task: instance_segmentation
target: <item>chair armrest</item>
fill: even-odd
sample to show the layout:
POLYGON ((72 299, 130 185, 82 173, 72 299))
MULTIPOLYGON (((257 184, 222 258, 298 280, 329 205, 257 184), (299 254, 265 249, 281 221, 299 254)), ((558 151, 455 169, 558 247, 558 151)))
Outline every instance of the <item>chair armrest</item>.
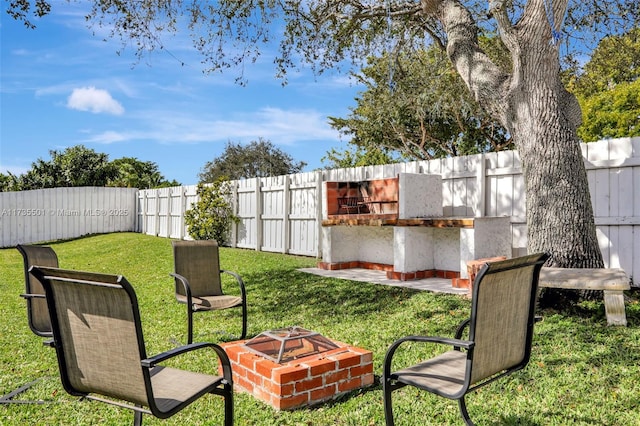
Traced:
POLYGON ((183 286, 186 298, 187 298, 187 304, 190 308, 192 304, 192 296, 190 286, 188 281, 187 278, 179 274, 175 273, 170 273, 169 275, 175 278, 176 282, 176 294, 177 292, 177 286, 179 281, 183 286))
POLYGON ((383 367, 383 377, 386 379, 391 373, 391 369, 392 359, 396 351, 403 343, 410 342, 414 342, 433 343, 450 345, 459 350, 458 348, 473 349, 475 342, 456 338, 449 338, 434 336, 407 336, 397 340, 389 347, 385 356, 383 367))
POLYGON ((465 329, 469 326, 471 319, 469 318, 460 322, 456 330, 455 337, 457 339, 461 339, 465 329))
POLYGON ((25 299, 40 298, 45 298, 45 294, 33 294, 27 293, 25 294, 20 294, 20 298, 21 297, 25 299))
POLYGON ((230 383, 232 383, 232 373, 230 361, 227 354, 222 347, 214 343, 204 342, 200 342, 181 346, 156 355, 152 357, 141 360, 141 367, 150 368, 164 361, 185 353, 206 348, 210 348, 215 351, 221 363, 223 371, 223 377, 230 383))
POLYGON ((244 282, 240 275, 234 272, 226 270, 221 269, 220 272, 222 273, 226 273, 233 276, 236 280, 239 286, 241 292, 241 296, 243 300, 246 300, 246 291, 244 282))
MULTIPOLYGON (((456 330, 455 337, 455 339, 462 339, 463 334, 464 332, 468 327, 471 321, 470 317, 469 319, 463 320, 458 326, 456 330)), ((455 351, 456 350, 460 350, 460 346, 454 346, 455 351)))

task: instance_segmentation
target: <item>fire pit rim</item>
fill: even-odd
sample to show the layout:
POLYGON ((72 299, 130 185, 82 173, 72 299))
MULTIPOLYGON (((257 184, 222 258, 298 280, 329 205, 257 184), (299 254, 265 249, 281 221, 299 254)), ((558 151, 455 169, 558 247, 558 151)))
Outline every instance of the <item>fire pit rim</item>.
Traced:
POLYGON ((318 332, 312 331, 299 326, 290 326, 264 331, 253 338, 244 342, 243 346, 251 352, 264 358, 272 361, 278 364, 281 364, 330 351, 340 347, 335 342, 318 332), (286 347, 286 343, 296 340, 302 341, 306 339, 318 339, 314 343, 312 340, 312 346, 317 346, 318 342, 326 348, 309 351, 309 349, 301 355, 285 356, 286 347), (275 357, 251 346, 266 343, 264 342, 274 341, 279 342, 280 346, 278 350, 278 355, 275 357))

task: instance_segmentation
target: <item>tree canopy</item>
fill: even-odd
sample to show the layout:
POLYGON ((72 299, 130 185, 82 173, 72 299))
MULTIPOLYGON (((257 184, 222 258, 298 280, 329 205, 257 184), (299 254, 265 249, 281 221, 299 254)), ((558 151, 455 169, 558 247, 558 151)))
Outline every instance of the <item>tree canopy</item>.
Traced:
POLYGON ((402 161, 387 149, 383 147, 375 146, 371 146, 363 147, 350 142, 345 150, 340 150, 336 148, 331 148, 321 160, 326 169, 345 168, 375 165, 382 165, 396 163, 402 161))
POLYGON ((568 88, 577 95, 583 114, 583 123, 578 129, 578 135, 585 142, 595 141, 605 138, 640 136, 640 28, 635 28, 624 34, 608 36, 601 40, 588 61, 581 69, 568 73, 568 88))
POLYGON ((33 162, 31 169, 22 175, 16 176, 10 173, 6 175, 0 174, 0 191, 14 191, 62 187, 93 186, 108 186, 135 187, 141 189, 180 185, 175 180, 170 182, 165 180, 163 176, 159 173, 157 164, 152 162, 143 162, 134 158, 126 157, 110 161, 107 154, 97 152, 82 145, 75 145, 62 151, 54 150, 50 151, 51 160, 45 160, 40 158, 33 162))
POLYGON ((115 177, 109 181, 108 186, 119 187, 125 187, 143 189, 166 187, 174 186, 178 186, 181 184, 175 180, 167 181, 160 172, 158 166, 155 162, 147 161, 142 161, 132 157, 123 157, 110 162, 116 169, 117 173, 115 177))
POLYGON ((222 154, 204 165, 199 177, 200 183, 212 183, 223 176, 233 180, 283 175, 301 172, 306 165, 303 161, 297 162, 288 154, 276 147, 270 141, 260 138, 245 145, 228 141, 222 154))
MULTIPOLYGON (((451 35, 437 15, 453 3, 461 11, 470 15, 483 32, 493 32, 500 27, 518 29, 512 22, 523 24, 526 16, 538 8, 535 19, 543 19, 550 28, 551 37, 569 47, 592 49, 601 36, 619 34, 637 26, 640 6, 636 0, 591 0, 587 1, 567 0, 423 0, 419 1, 391 0, 383 2, 375 0, 296 0, 266 1, 261 0, 201 2, 188 0, 141 1, 123 0, 93 0, 87 18, 88 24, 109 29, 109 37, 122 40, 122 49, 133 47, 139 58, 163 48, 162 34, 183 31, 186 27, 191 33, 194 48, 201 54, 203 68, 208 72, 234 68, 239 72, 238 80, 243 82, 242 66, 256 61, 270 42, 279 43, 279 52, 274 61, 277 75, 285 79, 288 70, 298 68, 301 63, 307 63, 317 72, 355 64, 357 70, 370 55, 386 50, 396 52, 421 48, 432 43, 444 49, 451 35)), ((56 3, 49 0, 13 0, 7 5, 6 13, 34 29, 38 19, 49 14, 56 3)))
MULTIPOLYGON (((388 54, 370 58, 369 64, 355 76, 367 89, 356 99, 357 105, 347 118, 330 117, 330 124, 344 133, 352 136, 351 143, 366 150, 376 147, 382 147, 409 160, 426 160, 451 156, 467 155, 512 148, 510 140, 503 127, 486 113, 471 96, 443 50, 433 47, 393 57, 388 54)), ((501 53, 501 59, 508 65, 508 58, 503 47, 494 50, 501 53)), ((498 39, 493 38, 493 44, 497 43, 498 39)))

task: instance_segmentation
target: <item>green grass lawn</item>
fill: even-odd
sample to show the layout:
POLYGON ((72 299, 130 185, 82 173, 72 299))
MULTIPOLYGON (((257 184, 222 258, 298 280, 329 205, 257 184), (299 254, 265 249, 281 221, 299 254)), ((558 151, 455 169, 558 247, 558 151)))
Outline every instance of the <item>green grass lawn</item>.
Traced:
MULTIPOLYGON (((452 336, 458 323, 469 315, 470 300, 460 297, 322 277, 299 272, 297 268, 314 266, 317 259, 240 249, 221 248, 221 267, 240 273, 246 283, 249 305, 249 338, 267 329, 296 325, 308 328, 340 341, 369 349, 374 353, 375 385, 320 406, 279 413, 250 395, 237 392, 235 400, 236 425, 285 425, 300 426, 345 425, 364 426, 384 424, 380 378, 385 350, 397 337, 413 334, 452 336)), ((628 327, 607 327, 602 303, 584 303, 569 313, 541 312, 545 319, 536 325, 532 358, 527 368, 469 395, 467 401, 470 415, 478 425, 640 425, 640 305, 633 298, 627 302, 628 327)), ((55 353, 28 329, 24 300, 18 296, 24 291, 22 258, 16 249, 0 249, 0 395, 34 379, 45 378, 19 398, 52 400, 47 405, 0 405, 0 425, 77 425, 118 425, 132 423, 132 412, 93 401, 81 401, 65 393, 59 381, 55 353)), ((173 294, 171 241, 167 239, 132 233, 122 233, 89 237, 50 244, 58 255, 61 267, 125 275, 134 287, 139 301, 147 349, 150 355, 169 349, 186 340, 186 315, 184 306, 175 301, 173 294)), ((457 403, 409 388, 393 393, 397 425, 461 425, 457 403)), ((240 310, 194 314, 195 341, 223 341, 231 338, 224 330, 240 333, 240 310)), ((145 415, 144 424, 211 425, 221 424, 222 403, 218 396, 205 396, 172 418, 163 421, 145 415)), ((216 369, 211 359, 188 359, 191 366, 200 370, 216 369)), ((412 363, 419 359, 413 352, 402 352, 396 359, 412 363)), ((431 355, 445 348, 435 345, 420 349, 423 356, 431 355)))

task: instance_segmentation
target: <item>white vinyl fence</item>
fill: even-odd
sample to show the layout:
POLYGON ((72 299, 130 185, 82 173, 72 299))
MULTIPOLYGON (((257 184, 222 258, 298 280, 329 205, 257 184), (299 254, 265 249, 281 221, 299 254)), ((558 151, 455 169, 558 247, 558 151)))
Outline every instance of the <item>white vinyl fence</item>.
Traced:
MULTIPOLYGON (((232 229, 231 245, 239 248, 321 257, 321 223, 323 215, 324 181, 357 181, 394 177, 400 172, 438 174, 443 177, 443 215, 448 216, 510 216, 512 235, 512 254, 516 256, 526 253, 526 229, 524 184, 519 157, 515 150, 496 153, 378 166, 318 171, 291 175, 235 181, 233 200, 240 223, 232 229)), ((113 188, 66 188, 0 193, 0 247, 9 247, 18 244, 73 238, 89 234, 131 231, 177 239, 189 239, 183 216, 196 199, 196 185, 152 190, 113 188)), ((582 145, 595 215, 598 236, 606 267, 622 267, 640 286, 640 164, 640 137, 601 141, 582 145)))
POLYGON ((94 187, 72 187, 13 192, 0 192, 0 247, 9 247, 21 244, 74 238, 90 234, 118 232, 133 232, 137 230, 136 200, 137 189, 94 187))
MULTIPOLYGON (((516 151, 503 152, 378 166, 328 170, 274 177, 235 181, 234 203, 241 223, 233 229, 231 245, 235 247, 320 257, 322 253, 321 240, 321 220, 323 216, 323 181, 356 181, 394 177, 400 172, 438 174, 443 177, 443 215, 448 216, 509 216, 511 220, 513 256, 526 254, 526 218, 524 184, 519 157, 516 151)), ((601 141, 581 145, 586 165, 600 244, 606 267, 622 267, 640 286, 640 169, 640 137, 601 141)), ((184 223, 184 212, 196 199, 196 185, 152 190, 139 191, 138 216, 139 232, 173 238, 189 238, 184 223)))

